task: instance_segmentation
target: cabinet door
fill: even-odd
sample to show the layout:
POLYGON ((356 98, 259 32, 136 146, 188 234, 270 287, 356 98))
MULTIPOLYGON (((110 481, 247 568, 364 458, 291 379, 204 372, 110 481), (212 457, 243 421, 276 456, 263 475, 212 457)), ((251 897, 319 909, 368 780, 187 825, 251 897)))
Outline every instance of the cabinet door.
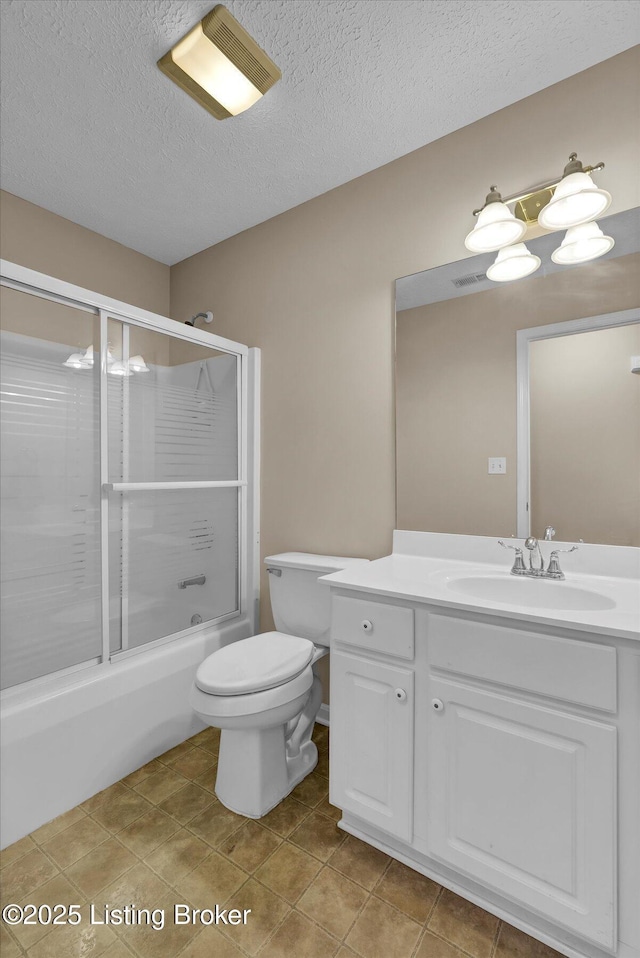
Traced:
POLYGON ((602 947, 613 949, 616 938, 616 730, 611 726, 438 678, 429 685, 437 707, 431 711, 428 805, 430 853, 473 878, 602 947))
POLYGON ((414 676, 412 671, 363 659, 344 653, 332 651, 331 656, 331 803, 406 841, 412 839, 413 785, 413 744, 414 676))

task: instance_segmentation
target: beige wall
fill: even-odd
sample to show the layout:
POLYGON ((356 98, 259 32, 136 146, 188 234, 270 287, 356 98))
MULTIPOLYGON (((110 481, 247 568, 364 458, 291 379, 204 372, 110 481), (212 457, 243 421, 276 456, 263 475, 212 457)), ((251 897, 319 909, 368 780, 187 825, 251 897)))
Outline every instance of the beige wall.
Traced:
MULTIPOLYGON (((472 214, 493 182, 506 194, 557 175, 572 150, 578 150, 585 163, 607 162, 597 181, 615 197, 611 213, 640 205, 637 160, 640 147, 636 117, 638 54, 637 47, 582 73, 171 267, 171 315, 179 319, 203 309, 215 309, 215 332, 263 348, 262 553, 293 550, 375 557, 389 552, 395 520, 394 382, 394 278, 465 257, 464 236, 472 224, 472 214)), ((262 577, 262 628, 270 628, 267 581, 262 577)))
POLYGON ((122 245, 4 191, 0 191, 0 255, 4 259, 136 306, 164 315, 169 314, 169 267, 122 245))
MULTIPOLYGON (((633 254, 543 276, 535 276, 465 296, 397 313, 397 366, 396 370, 398 527, 458 534, 511 536, 516 534, 516 330, 636 307, 640 299, 640 254, 633 254), (487 458, 506 457, 507 474, 488 476, 487 458)), ((570 538, 565 520, 545 500, 544 509, 533 514, 532 532, 540 536, 548 523, 555 525, 561 538, 570 538)), ((588 541, 603 542, 601 524, 575 535, 588 541)), ((582 477, 585 491, 593 479, 588 468, 582 477)), ((630 464, 626 453, 617 468, 622 471, 630 464)), ((640 460, 629 483, 637 484, 640 460)), ((602 489, 595 477, 593 489, 602 489)), ((616 537, 621 534, 616 521, 616 537)))
MULTIPOLYGON (((640 355, 640 325, 633 325, 532 342, 530 350, 532 527, 539 535, 548 523, 555 526, 559 539, 640 547, 640 375, 631 374, 630 358, 640 355)), ((639 256, 636 262, 636 277, 640 274, 639 256)))

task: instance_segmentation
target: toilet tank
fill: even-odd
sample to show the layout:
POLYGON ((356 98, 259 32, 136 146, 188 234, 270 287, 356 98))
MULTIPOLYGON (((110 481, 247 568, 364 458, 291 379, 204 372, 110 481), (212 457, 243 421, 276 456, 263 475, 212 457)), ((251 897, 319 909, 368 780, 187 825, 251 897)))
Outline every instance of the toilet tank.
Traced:
POLYGON ((330 591, 327 585, 318 582, 319 577, 345 569, 349 566, 369 562, 362 559, 291 552, 266 557, 264 562, 270 572, 269 579, 271 606, 276 629, 284 633, 310 639, 314 644, 328 647, 330 643, 330 622, 331 614, 330 591))

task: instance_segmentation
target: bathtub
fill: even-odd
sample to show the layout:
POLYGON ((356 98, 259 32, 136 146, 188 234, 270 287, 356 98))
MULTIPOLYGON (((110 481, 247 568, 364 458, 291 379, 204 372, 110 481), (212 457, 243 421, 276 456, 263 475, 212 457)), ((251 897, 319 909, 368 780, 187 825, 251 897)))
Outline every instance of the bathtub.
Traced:
POLYGON ((227 644, 253 634, 249 616, 241 616, 102 667, 95 667, 4 692, 0 698, 0 721, 2 756, 0 847, 4 848, 110 785, 205 727, 190 709, 188 695, 198 665, 208 655, 227 644))

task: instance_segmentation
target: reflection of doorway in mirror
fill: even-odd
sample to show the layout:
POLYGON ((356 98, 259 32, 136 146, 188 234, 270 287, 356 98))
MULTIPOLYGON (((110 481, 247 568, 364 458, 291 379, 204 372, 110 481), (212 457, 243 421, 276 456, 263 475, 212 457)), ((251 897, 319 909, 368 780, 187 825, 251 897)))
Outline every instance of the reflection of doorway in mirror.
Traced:
POLYGON ((529 342, 530 465, 530 532, 541 539, 547 525, 555 526, 558 540, 640 546, 640 375, 632 373, 632 357, 640 352, 639 314, 635 322, 564 334, 556 332, 569 323, 547 328, 545 337, 529 342))

